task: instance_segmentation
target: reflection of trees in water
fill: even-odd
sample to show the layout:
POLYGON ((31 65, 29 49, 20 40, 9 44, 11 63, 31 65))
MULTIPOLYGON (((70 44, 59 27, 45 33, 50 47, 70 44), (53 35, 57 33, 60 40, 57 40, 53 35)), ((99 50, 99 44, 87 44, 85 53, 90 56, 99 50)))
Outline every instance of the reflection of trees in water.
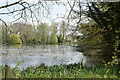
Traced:
MULTIPOLYGON (((69 61, 65 61, 68 60, 63 57, 62 56, 62 60, 60 57, 56 56, 52 59, 54 59, 53 63, 53 65, 55 61, 57 65, 58 63, 59 65, 61 64, 65 64, 69 61)), ((65 53, 65 49, 63 45, 61 47, 61 45, 56 48, 58 49, 57 52, 58 50, 60 55, 66 54, 65 53), (60 52, 59 50, 60 48, 60 52)))
MULTIPOLYGON (((8 78, 13 78, 14 76, 14 75, 10 69, 9 57, 12 58, 9 53, 10 49, 11 46, 6 46, 4 46, 4 48, 2 50, 2 64, 4 68, 2 73, 4 74, 2 74, 5 79, 8 78)), ((21 53, 20 54, 21 50, 21 46, 23 45, 19 44, 16 44, 12 45, 12 47, 13 47, 17 48, 19 56, 21 53)))
POLYGON ((92 56, 86 55, 86 61, 85 65, 86 63, 88 67, 91 66, 93 66, 106 63, 112 60, 113 59, 109 56, 99 56, 95 55, 97 56, 92 56))
MULTIPOLYGON (((86 45, 82 46, 80 45, 73 48, 75 48, 75 51, 81 52, 82 51, 84 56, 86 56, 87 61, 85 61, 89 64, 103 64, 105 62, 106 63, 110 61, 112 61, 112 55, 108 53, 97 53, 97 50, 96 52, 97 48, 95 48, 96 50, 95 51, 94 53, 94 48, 93 49, 94 46, 91 48, 88 47, 88 49, 86 45), (92 54, 93 54, 93 55, 92 56, 92 54)), ((107 48, 106 51, 109 51, 107 48)))
POLYGON ((5 49, 1 51, 4 51, 2 53, 2 57, 5 59, 3 60, 2 58, 2 62, 5 64, 7 64, 8 60, 7 58, 9 51, 9 46, 5 46, 4 48, 5 49))
POLYGON ((60 60, 56 55, 53 59, 54 59, 53 64, 56 62, 56 64, 61 65, 67 63, 65 62, 66 60, 64 58, 60 60))
MULTIPOLYGON (((6 78, 5 79, 10 77, 9 74, 9 66, 7 65, 8 63, 7 64, 8 60, 7 58, 9 50, 9 46, 5 46, 4 50, 3 51, 5 52, 2 52, 2 57, 3 55, 4 61, 2 58, 2 63, 4 63, 5 65, 2 73, 4 73, 4 75, 2 75, 6 78)), ((2 65, 3 65, 4 64, 2 64, 2 65)))
MULTIPOLYGON (((16 48, 16 46, 8 46, 8 54, 4 55, 4 58, 5 56, 7 61, 4 60, 4 62, 6 62, 8 66, 9 64, 10 68, 11 66, 14 67, 18 63, 22 61, 24 61, 24 62, 20 67, 20 68, 30 66, 36 65, 40 65, 41 62, 44 63, 44 64, 49 66, 49 65, 53 66, 52 65, 68 64, 72 64, 76 63, 81 62, 81 58, 85 58, 82 53, 78 52, 74 50, 73 51, 73 47, 60 45, 42 45, 34 47, 32 46, 24 46, 20 47, 20 46, 16 48), (17 52, 14 51, 18 50, 17 51, 17 52)), ((84 63, 85 61, 87 59, 84 59, 84 63)), ((5 63, 2 64, 5 65, 5 63)))

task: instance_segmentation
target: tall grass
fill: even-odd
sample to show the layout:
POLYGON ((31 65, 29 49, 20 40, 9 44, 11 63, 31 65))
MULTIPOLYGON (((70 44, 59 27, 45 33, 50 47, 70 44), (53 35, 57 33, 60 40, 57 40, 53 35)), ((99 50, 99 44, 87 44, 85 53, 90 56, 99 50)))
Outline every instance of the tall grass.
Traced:
MULTIPOLYGON (((118 75, 119 67, 117 66, 111 66, 99 65, 95 67, 83 67, 82 69, 80 64, 63 65, 57 65, 48 67, 43 64, 38 67, 29 67, 26 69, 21 70, 18 68, 14 69, 16 68, 11 68, 12 73, 14 73, 14 78, 118 78, 117 73, 118 75)), ((3 73, 4 75, 4 72, 3 73)))

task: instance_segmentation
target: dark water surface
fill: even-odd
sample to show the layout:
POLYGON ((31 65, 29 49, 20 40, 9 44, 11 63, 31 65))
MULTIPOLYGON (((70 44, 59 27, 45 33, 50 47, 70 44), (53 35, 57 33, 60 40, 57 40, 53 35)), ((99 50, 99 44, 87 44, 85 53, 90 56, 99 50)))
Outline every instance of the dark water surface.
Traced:
POLYGON ((75 48, 67 45, 38 45, 26 46, 18 45, 14 46, 6 46, 0 47, 0 50, 2 54, 0 56, 0 65, 4 65, 6 64, 10 66, 11 67, 16 67, 14 66, 18 64, 19 63, 23 63, 18 67, 23 68, 25 68, 31 66, 38 66, 43 63, 44 64, 47 66, 59 65, 64 64, 72 64, 81 62, 83 58, 83 61, 84 65, 89 66, 93 66, 97 64, 99 62, 95 61, 98 59, 84 56, 84 54, 73 49, 75 48))

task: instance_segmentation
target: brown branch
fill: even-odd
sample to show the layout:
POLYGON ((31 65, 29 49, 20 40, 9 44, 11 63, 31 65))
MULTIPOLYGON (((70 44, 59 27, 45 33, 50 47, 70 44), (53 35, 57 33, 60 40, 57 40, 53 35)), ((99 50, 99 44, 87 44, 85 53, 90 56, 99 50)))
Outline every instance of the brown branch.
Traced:
POLYGON ((16 10, 6 13, 0 13, 0 15, 9 14, 10 14, 20 11, 25 10, 25 8, 20 9, 16 10))
POLYGON ((0 20, 1 21, 5 24, 6 28, 7 26, 7 25, 5 21, 1 19, 0 20))
POLYGON ((72 12, 75 5, 75 0, 74 1, 73 6, 71 6, 71 5, 68 0, 68 3, 71 9, 69 13, 68 14, 68 18, 67 16, 68 22, 67 26, 68 25, 69 26, 70 19, 69 21, 70 17, 70 16, 72 12))
POLYGON ((19 0, 19 1, 9 4, 5 5, 0 7, 0 9, 12 6, 20 3, 22 0, 19 0))
MULTIPOLYGON (((16 12, 24 10, 34 6, 41 2, 39 2, 28 7, 25 6, 23 8, 8 12, 5 13, 3 12, 3 13, 0 13, 0 15, 4 15, 4 14, 11 14, 16 12)), ((16 3, 19 4, 23 6, 22 4, 24 3, 29 4, 27 2, 22 2, 22 3, 16 3)), ((6 8, 5 6, 4 8, 6 8)), ((11 5, 11 6, 13 6, 11 5)), ((21 0, 20 0, 21 1, 21 0)), ((7 4, 8 5, 8 4, 7 4)), ((15 4, 14 4, 15 5, 15 4)), ((7 7, 8 7, 8 6, 7 7)))
POLYGON ((10 32, 12 32, 10 28, 8 26, 4 20, 0 19, 0 21, 2 21, 6 27, 7 28, 8 28, 10 32))
MULTIPOLYGON (((14 22, 20 19, 21 18, 23 18, 23 20, 27 13, 25 12, 29 11, 31 13, 27 15, 30 15, 31 19, 32 17, 32 22, 34 22, 33 18, 35 17, 38 23, 39 23, 38 15, 37 17, 36 14, 33 10, 35 8, 31 8, 36 6, 37 6, 37 5, 43 8, 42 10, 44 10, 40 12, 42 13, 43 12, 43 16, 41 17, 46 17, 44 15, 46 14, 45 11, 46 10, 48 14, 50 14, 49 10, 49 6, 46 1, 45 2, 44 0, 45 4, 41 3, 43 2, 39 0, 37 3, 29 4, 28 2, 21 0, 18 1, 13 3, 7 4, 3 6, 0 6, 0 9, 5 9, 5 8, 9 11, 5 12, 1 12, 0 15, 14 14, 16 13, 18 16, 18 14, 21 15, 20 17, 13 21, 14 22), (20 7, 19 9, 16 9, 12 10, 8 8, 15 5, 19 5, 20 7), (22 15, 21 13, 22 11, 22 15), (24 14, 25 16, 23 16, 24 14), (23 7, 21 7, 21 6, 22 6, 23 7), (24 13, 23 14, 23 12, 24 12, 24 13)), ((38 10, 40 9, 39 7, 38 10)), ((38 12, 38 14, 39 14, 39 13, 38 12)), ((26 18, 27 20, 27 17, 26 18)))

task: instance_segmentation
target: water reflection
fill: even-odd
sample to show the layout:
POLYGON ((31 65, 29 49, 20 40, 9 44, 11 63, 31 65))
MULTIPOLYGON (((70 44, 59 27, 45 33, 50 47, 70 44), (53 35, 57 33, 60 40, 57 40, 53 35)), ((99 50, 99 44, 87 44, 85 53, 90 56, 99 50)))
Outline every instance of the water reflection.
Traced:
POLYGON ((88 62, 92 60, 93 59, 90 59, 84 56, 83 53, 73 50, 74 48, 70 46, 62 45, 44 45, 28 46, 22 46, 18 45, 20 46, 4 46, 1 48, 0 49, 2 49, 2 62, 1 60, 0 65, 4 65, 6 64, 10 66, 11 67, 15 67, 15 65, 16 65, 20 62, 22 62, 22 65, 18 67, 23 68, 23 67, 25 68, 29 66, 38 66, 43 63, 47 66, 57 65, 64 64, 72 64, 77 63, 82 61, 83 58, 83 64, 89 66, 93 65, 96 63, 92 64, 88 62))

